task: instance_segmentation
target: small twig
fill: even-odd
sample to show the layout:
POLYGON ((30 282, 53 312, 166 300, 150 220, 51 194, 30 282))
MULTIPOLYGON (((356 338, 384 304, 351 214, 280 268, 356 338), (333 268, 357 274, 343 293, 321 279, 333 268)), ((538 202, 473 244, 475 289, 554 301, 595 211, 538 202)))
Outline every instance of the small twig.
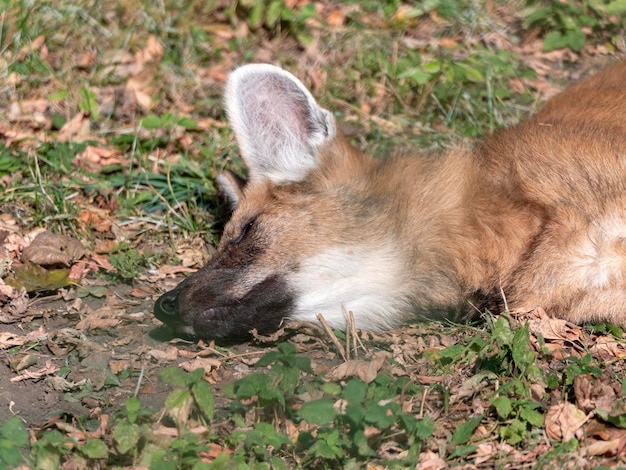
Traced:
POLYGON ((356 326, 353 311, 348 311, 349 324, 352 335, 352 348, 355 358, 358 356, 358 344, 361 343, 356 330, 356 326))
POLYGON ((39 187, 41 192, 52 206, 54 206, 54 200, 49 196, 44 187, 43 182, 43 178, 40 169, 38 156, 36 152, 34 152, 34 158, 36 178, 39 187))
POLYGON ((345 318, 346 318, 346 337, 348 356, 349 354, 349 349, 350 337, 352 340, 352 349, 355 359, 358 355, 358 350, 359 346, 365 354, 367 350, 361 340, 357 332, 356 324, 353 312, 346 309, 344 304, 342 305, 345 318))
POLYGON ((429 387, 427 386, 425 386, 423 390, 422 397, 420 405, 419 416, 421 418, 423 418, 424 414, 424 409, 427 393, 428 395, 429 387))
POLYGON ((268 351, 262 350, 260 351, 252 351, 244 353, 242 353, 234 355, 223 356, 222 361, 227 360, 240 358, 249 356, 266 354, 265 353, 268 351))
MULTIPOLYGON (((346 320, 345 339, 345 354, 347 358, 352 358, 350 351, 350 342, 352 330, 351 318, 349 313, 346 309, 345 304, 342 304, 342 308, 345 320, 346 320)), ((356 358, 356 350, 354 350, 354 358, 356 358)))
POLYGON ((353 330, 353 337, 354 347, 353 345, 355 352, 356 352, 359 346, 361 346, 360 347, 364 353, 367 353, 367 348, 366 348, 361 340, 360 336, 356 333, 356 326, 354 318, 354 315, 352 311, 349 311, 349 315, 351 319, 351 322, 353 330))
POLYGON ((340 353, 344 361, 344 362, 348 362, 345 354, 344 349, 336 336, 322 314, 317 314, 317 318, 324 330, 335 346, 340 353))
POLYGON ((145 369, 143 361, 142 362, 140 372, 137 381, 133 396, 137 397, 139 393, 142 381, 143 381, 145 369))

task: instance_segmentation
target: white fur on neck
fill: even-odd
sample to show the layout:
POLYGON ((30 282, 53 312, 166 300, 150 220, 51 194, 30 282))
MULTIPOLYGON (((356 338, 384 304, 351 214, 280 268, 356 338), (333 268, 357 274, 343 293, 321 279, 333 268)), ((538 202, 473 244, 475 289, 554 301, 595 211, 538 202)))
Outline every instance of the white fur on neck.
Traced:
POLYGON ((289 283, 296 293, 296 307, 292 318, 306 321, 317 322, 317 314, 321 313, 332 328, 345 329, 345 311, 352 311, 357 328, 373 331, 378 331, 396 326, 406 320, 405 315, 409 308, 409 284, 406 274, 406 268, 399 253, 390 246, 351 246, 330 248, 302 262, 296 274, 289 276, 289 283))

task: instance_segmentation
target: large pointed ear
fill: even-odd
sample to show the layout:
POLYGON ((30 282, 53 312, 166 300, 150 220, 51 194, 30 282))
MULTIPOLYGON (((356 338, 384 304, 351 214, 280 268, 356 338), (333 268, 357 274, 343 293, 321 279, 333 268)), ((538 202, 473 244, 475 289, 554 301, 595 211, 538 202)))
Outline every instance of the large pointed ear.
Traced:
POLYGON ((235 134, 251 180, 268 179, 275 183, 294 182, 300 181, 314 168, 318 165, 318 150, 322 144, 336 135, 335 120, 330 112, 320 107, 303 84, 291 74, 275 66, 264 64, 251 64, 239 68, 230 74, 225 91, 225 104, 228 117, 235 134))

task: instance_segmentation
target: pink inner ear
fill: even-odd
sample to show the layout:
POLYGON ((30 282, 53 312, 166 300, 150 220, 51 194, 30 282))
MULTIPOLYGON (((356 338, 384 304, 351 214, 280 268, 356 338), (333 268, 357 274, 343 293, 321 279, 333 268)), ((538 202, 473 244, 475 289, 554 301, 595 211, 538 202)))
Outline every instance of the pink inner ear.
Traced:
POLYGON ((245 94, 242 99, 248 106, 247 114, 251 125, 259 129, 259 133, 275 142, 284 141, 285 138, 294 138, 301 143, 307 143, 310 134, 308 104, 297 86, 289 80, 275 75, 268 75, 257 78, 257 84, 252 86, 244 86, 245 94))

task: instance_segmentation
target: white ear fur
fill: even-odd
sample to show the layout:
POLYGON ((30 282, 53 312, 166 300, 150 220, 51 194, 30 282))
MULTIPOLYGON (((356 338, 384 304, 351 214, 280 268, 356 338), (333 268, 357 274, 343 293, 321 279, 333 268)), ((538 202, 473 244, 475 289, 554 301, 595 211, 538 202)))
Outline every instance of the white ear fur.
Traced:
POLYGON ((336 133, 335 121, 331 113, 318 105, 312 95, 300 81, 291 74, 277 67, 266 64, 251 64, 239 68, 230 74, 225 91, 225 106, 230 123, 235 132, 244 161, 248 167, 250 180, 268 179, 275 183, 292 182, 301 181, 318 163, 317 155, 319 147, 326 141, 335 137, 336 133))

